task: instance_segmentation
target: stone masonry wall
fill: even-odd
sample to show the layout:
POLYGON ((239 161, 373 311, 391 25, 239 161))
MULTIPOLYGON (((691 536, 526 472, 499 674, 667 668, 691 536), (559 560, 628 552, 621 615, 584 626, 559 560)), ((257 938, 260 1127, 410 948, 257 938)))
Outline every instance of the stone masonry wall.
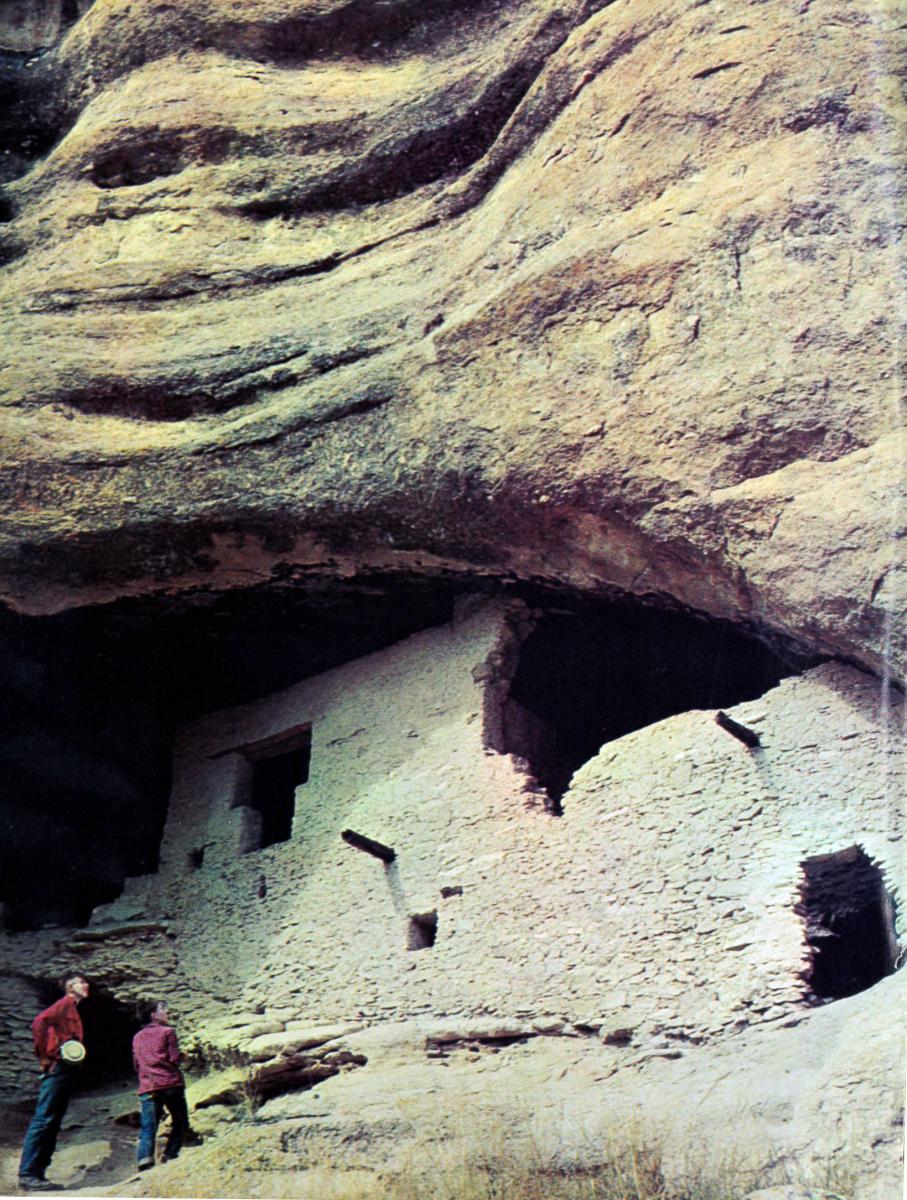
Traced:
POLYGON ((29 951, 39 961, 46 958, 52 949, 52 940, 47 934, 35 933, 28 935, 27 941, 0 931, 0 1097, 11 1098, 15 1095, 16 1086, 24 1083, 29 1074, 36 1074, 30 1024, 39 1007, 36 988, 25 959, 29 951))
POLYGON ((102 975, 115 972, 124 999, 164 985, 173 999, 182 1033, 223 1052, 255 1051, 254 1041, 306 1023, 398 1021, 413 1017, 490 1017, 608 1038, 619 1029, 666 1052, 682 1041, 700 1042, 756 1023, 798 1021, 803 1012, 804 922, 795 912, 803 858, 859 844, 883 867, 889 889, 903 884, 897 728, 872 677, 840 664, 825 664, 730 712, 760 733, 763 747, 753 753, 715 724, 713 711, 689 711, 606 745, 575 777, 560 818, 545 813, 518 761, 486 748, 484 731, 493 719, 485 708, 502 690, 489 665, 512 661, 513 615, 492 604, 460 613, 457 620, 259 702, 205 718, 182 732, 159 875, 131 881, 122 900, 96 911, 91 927, 56 952, 102 975), (239 756, 222 752, 304 722, 312 723, 311 777, 297 792, 292 839, 240 855, 239 756), (397 848, 390 868, 340 841, 346 826, 397 848), (406 949, 409 919, 437 911, 437 941, 430 949, 406 949), (205 846, 203 865, 193 869, 189 852, 205 846))

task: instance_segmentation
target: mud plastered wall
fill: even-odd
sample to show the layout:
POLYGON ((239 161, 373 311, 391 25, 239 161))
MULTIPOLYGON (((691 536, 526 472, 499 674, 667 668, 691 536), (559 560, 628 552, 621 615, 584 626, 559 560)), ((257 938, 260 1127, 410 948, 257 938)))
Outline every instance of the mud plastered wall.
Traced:
POLYGON ((408 950, 411 917, 438 911, 439 944, 454 937, 452 903, 439 895, 447 875, 477 853, 487 854, 499 840, 494 807, 520 787, 509 760, 485 753, 483 742, 484 687, 472 677, 508 634, 503 612, 492 607, 445 628, 428 632, 261 702, 208 718, 185 730, 178 742, 173 795, 163 842, 158 886, 169 916, 178 922, 181 959, 203 993, 198 1002, 210 1012, 210 997, 252 1011, 265 1007, 270 1015, 328 1018, 429 1012, 435 1010, 434 982, 443 969, 433 948, 420 953, 408 950), (225 749, 256 742, 304 722, 312 726, 310 779, 297 790, 291 840, 242 854, 245 820, 242 805, 248 767, 241 754, 222 754, 225 749), (398 858, 390 867, 342 842, 340 834, 347 826, 397 849, 398 858), (204 865, 194 870, 189 854, 204 846, 204 865))
POLYGON ((575 777, 564 822, 575 844, 591 843, 602 856, 602 878, 612 886, 590 906, 593 919, 609 929, 613 960, 607 995, 611 1003, 623 1003, 637 1022, 649 1021, 672 1036, 705 1039, 723 1029, 738 1029, 752 1022, 792 1018, 804 994, 800 974, 807 965, 803 923, 796 913, 804 859, 859 844, 883 867, 889 889, 901 886, 904 872, 898 778, 899 733, 882 709, 876 681, 850 668, 829 664, 784 682, 761 699, 732 709, 735 717, 760 733, 761 749, 751 753, 716 725, 713 712, 688 712, 607 746, 575 777))
POLYGON ((180 1012, 181 1030, 197 1037, 210 1053, 267 1058, 286 1036, 318 1022, 368 1023, 422 1017, 488 1016, 523 1027, 658 1042, 705 1041, 753 1024, 801 1020, 808 960, 803 918, 796 913, 804 858, 860 844, 882 867, 890 890, 903 881, 897 732, 872 676, 828 663, 731 712, 760 734, 761 748, 752 752, 716 725, 713 711, 691 711, 612 742, 576 774, 560 818, 545 813, 519 761, 487 749, 485 735, 501 697, 500 664, 513 662, 514 625, 503 608, 491 605, 262 701, 206 718, 182 731, 159 875, 131 881, 121 901, 97 910, 90 929, 60 942, 56 955, 117 979, 124 998, 166 985, 180 1012), (310 721, 312 752, 309 781, 297 790, 291 839, 242 854, 243 763, 233 749, 310 721), (347 826, 396 848, 391 866, 346 845, 339 836, 347 826), (409 950, 410 920, 437 914, 435 945, 409 950), (204 848, 200 867, 190 856, 204 848))

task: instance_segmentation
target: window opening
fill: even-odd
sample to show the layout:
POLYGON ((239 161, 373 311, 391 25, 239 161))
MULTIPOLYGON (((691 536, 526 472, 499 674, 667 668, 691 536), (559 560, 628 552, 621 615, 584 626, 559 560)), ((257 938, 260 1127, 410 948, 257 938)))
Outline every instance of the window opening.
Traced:
POLYGON ((437 911, 435 910, 428 913, 410 916, 408 931, 407 950, 413 951, 433 947, 436 941, 438 920, 437 911))
POLYGON ((308 781, 311 755, 311 730, 309 726, 299 726, 290 731, 241 748, 251 767, 251 780, 248 796, 244 803, 253 822, 244 836, 242 853, 248 852, 289 840, 292 834, 296 789, 308 781))
POLYGON ((796 912, 803 918, 810 961, 804 976, 810 990, 810 999, 820 1003, 851 996, 869 988, 894 971, 897 963, 896 903, 886 888, 882 871, 860 846, 855 845, 838 852, 806 858, 801 864, 803 875, 796 912))
POLYGON ((205 853, 205 846, 190 850, 188 858, 190 868, 194 870, 200 869, 203 864, 205 853))

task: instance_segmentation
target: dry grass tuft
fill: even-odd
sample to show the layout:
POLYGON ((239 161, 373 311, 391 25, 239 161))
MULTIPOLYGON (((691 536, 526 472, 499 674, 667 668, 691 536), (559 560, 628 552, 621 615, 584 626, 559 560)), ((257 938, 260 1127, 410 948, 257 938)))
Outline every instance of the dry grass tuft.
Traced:
POLYGON ((657 1151, 630 1146, 625 1151, 594 1167, 561 1169, 511 1162, 454 1167, 430 1175, 399 1177, 388 1184, 385 1200, 741 1200, 754 1186, 752 1179, 706 1178, 700 1175, 679 1184, 666 1181, 657 1151))
POLYGON ((610 1145, 599 1147, 599 1163, 591 1153, 584 1155, 585 1162, 595 1165, 559 1166, 550 1162, 530 1143, 519 1151, 486 1142, 484 1153, 468 1162, 455 1159, 437 1162, 430 1172, 421 1163, 419 1168, 385 1179, 379 1200, 745 1200, 753 1191, 781 1184, 817 1200, 850 1200, 857 1175, 826 1171, 820 1183, 793 1178, 777 1167, 769 1173, 729 1151, 723 1159, 713 1154, 678 1171, 676 1162, 669 1173, 655 1141, 645 1137, 639 1129, 625 1129, 610 1145))
POLYGON ((248 1200, 745 1200, 759 1189, 772 1188, 811 1200, 851 1200, 859 1173, 843 1171, 839 1163, 823 1171, 809 1170, 810 1182, 794 1167, 786 1169, 778 1161, 770 1172, 730 1151, 704 1150, 682 1168, 673 1155, 668 1168, 655 1137, 632 1125, 613 1132, 610 1142, 584 1148, 581 1164, 561 1164, 534 1139, 529 1120, 521 1127, 483 1128, 481 1138, 466 1127, 456 1136, 418 1147, 393 1170, 331 1161, 302 1167, 293 1152, 278 1149, 262 1135, 253 1116, 219 1139, 212 1139, 184 1170, 157 1171, 153 1192, 147 1190, 148 1178, 143 1178, 139 1193, 159 1197, 244 1197, 248 1200))

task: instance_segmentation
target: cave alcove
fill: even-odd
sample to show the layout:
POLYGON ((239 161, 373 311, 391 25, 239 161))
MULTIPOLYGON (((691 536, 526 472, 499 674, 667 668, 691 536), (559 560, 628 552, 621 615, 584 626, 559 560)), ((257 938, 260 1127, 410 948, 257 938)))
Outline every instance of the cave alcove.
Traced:
MULTIPOLYGON (((14 933, 50 926, 84 926, 95 907, 118 898, 127 877, 156 872, 169 791, 173 737, 176 727, 204 713, 243 704, 451 619, 454 589, 419 582, 364 580, 357 587, 259 588, 221 595, 202 593, 167 599, 144 598, 34 618, 0 609, 0 665, 6 685, 0 697, 0 769, 6 782, 0 807, 0 910, 5 928, 14 933)), ((289 759, 262 753, 254 764, 260 778, 254 803, 262 810, 265 844, 284 839, 290 832, 292 789, 307 776, 307 750, 289 759)))
POLYGON ((753 636, 728 624, 704 620, 694 615, 639 605, 603 603, 542 613, 522 643, 508 693, 502 704, 500 750, 526 759, 531 773, 550 798, 549 811, 557 813, 574 772, 606 743, 671 716, 694 709, 722 708, 757 698, 805 665, 808 660, 793 653, 783 656, 753 636))
MULTIPOLYGON (((0 803, 0 902, 10 931, 85 924, 94 908, 120 896, 126 877, 156 872, 169 791, 173 734, 178 726, 202 714, 254 700, 451 620, 456 597, 471 589, 467 580, 374 575, 344 585, 331 580, 275 584, 232 593, 137 598, 45 617, 28 617, 0 610, 0 656, 7 685, 0 697, 3 725, 0 764, 8 785, 0 803)), ((574 771, 607 740, 691 707, 727 706, 759 695, 796 668, 755 639, 729 626, 643 605, 599 600, 565 605, 563 594, 485 579, 472 590, 522 599, 539 614, 534 630, 525 638, 502 711, 501 751, 522 755, 557 806, 574 771)), ((292 792, 307 774, 307 762, 268 760, 272 747, 258 756, 264 842, 283 840, 290 833, 292 792)), ((193 866, 202 866, 201 847, 193 866)))

